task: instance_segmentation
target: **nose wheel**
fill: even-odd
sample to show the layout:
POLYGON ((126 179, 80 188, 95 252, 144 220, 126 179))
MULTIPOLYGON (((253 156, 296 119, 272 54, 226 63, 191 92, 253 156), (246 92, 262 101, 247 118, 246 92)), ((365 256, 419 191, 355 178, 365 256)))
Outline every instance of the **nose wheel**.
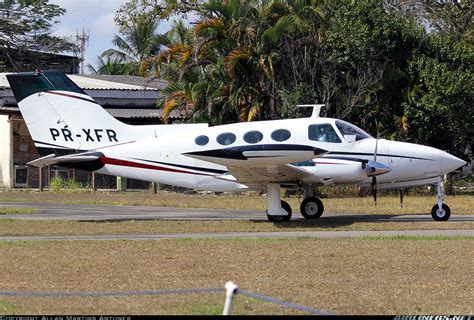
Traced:
POLYGON ((304 199, 300 206, 300 210, 302 215, 305 219, 316 219, 320 218, 324 211, 324 206, 321 200, 315 197, 306 197, 308 198, 304 199))
POLYGON ((438 199, 437 204, 434 205, 431 211, 432 218, 436 221, 446 221, 450 218, 451 212, 449 206, 443 203, 444 193, 444 188, 442 180, 440 179, 437 184, 437 197, 438 199))
POLYGON ((441 209, 438 204, 434 205, 431 211, 432 218, 437 221, 446 221, 449 219, 451 212, 449 206, 443 203, 441 207, 441 209))

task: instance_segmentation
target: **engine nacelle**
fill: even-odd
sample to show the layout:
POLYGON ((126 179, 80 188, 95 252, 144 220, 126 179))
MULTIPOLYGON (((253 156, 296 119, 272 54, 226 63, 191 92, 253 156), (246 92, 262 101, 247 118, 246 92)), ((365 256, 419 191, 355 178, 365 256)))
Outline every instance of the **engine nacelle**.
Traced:
POLYGON ((304 182, 309 183, 321 183, 325 185, 336 184, 349 184, 362 182, 368 177, 367 164, 362 162, 336 159, 317 158, 312 161, 316 164, 312 167, 305 167, 305 169, 313 174, 313 177, 304 179, 304 182))

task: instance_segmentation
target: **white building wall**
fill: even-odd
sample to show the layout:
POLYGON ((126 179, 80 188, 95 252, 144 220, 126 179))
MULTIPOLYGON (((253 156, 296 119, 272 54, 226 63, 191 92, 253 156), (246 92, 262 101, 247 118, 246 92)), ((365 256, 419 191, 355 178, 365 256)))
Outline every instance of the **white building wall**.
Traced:
POLYGON ((12 144, 12 127, 8 115, 0 115, 0 187, 10 188, 13 187, 13 169, 12 144))

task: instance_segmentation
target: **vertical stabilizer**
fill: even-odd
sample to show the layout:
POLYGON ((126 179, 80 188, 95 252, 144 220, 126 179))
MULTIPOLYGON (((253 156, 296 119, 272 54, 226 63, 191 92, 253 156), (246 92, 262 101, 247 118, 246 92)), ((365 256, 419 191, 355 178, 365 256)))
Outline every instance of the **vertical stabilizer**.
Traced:
POLYGON ((44 156, 50 154, 62 155, 84 151, 127 142, 128 126, 115 119, 63 73, 56 71, 45 71, 14 74, 6 75, 24 119, 40 155, 44 156))

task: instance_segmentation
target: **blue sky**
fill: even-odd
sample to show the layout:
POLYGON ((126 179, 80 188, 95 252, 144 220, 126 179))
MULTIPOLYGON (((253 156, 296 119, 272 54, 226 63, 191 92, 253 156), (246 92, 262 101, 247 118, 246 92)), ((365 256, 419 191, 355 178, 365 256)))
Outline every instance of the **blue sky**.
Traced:
MULTIPOLYGON (((68 37, 74 41, 77 30, 82 33, 82 29, 89 30, 90 34, 89 45, 86 50, 85 60, 87 65, 89 63, 95 66, 97 62, 97 56, 107 49, 113 47, 112 43, 113 35, 118 33, 118 29, 114 22, 114 17, 116 12, 122 4, 128 2, 124 0, 50 0, 49 3, 57 4, 66 9, 66 13, 60 17, 60 23, 53 26, 53 34, 68 37)), ((170 27, 170 21, 163 21, 160 25, 158 32, 166 32, 170 27)))

